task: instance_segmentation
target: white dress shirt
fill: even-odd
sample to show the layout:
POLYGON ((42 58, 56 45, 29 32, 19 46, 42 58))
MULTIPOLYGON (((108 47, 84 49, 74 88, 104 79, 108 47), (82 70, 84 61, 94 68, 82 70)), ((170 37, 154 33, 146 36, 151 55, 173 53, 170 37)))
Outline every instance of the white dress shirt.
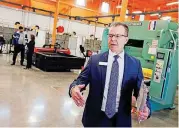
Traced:
MULTIPOLYGON (((103 98, 101 110, 104 111, 105 111, 105 110, 107 99, 108 90, 110 78, 111 70, 114 59, 114 57, 116 54, 117 53, 113 53, 110 49, 109 51, 108 60, 107 69, 106 76, 105 85, 103 98)), ((119 64, 119 74, 118 85, 117 90, 116 105, 116 113, 118 110, 119 102, 120 98, 120 94, 123 77, 124 69, 124 51, 119 54, 119 58, 117 60, 119 64)))
POLYGON ((19 32, 20 36, 19 38, 19 42, 17 43, 25 45, 25 36, 24 32, 20 33, 22 32, 19 32))

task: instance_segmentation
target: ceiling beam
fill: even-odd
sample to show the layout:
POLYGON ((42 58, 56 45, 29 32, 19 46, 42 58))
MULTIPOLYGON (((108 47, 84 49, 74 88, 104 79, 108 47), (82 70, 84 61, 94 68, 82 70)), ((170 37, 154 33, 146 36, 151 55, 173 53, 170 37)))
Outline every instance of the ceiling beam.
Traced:
MULTIPOLYGON (((50 15, 54 14, 54 12, 46 10, 33 7, 28 6, 24 6, 23 10, 25 8, 34 9, 32 10, 37 10, 49 13, 50 15)), ((79 20, 89 21, 87 22, 92 22, 104 25, 108 25, 106 23, 98 22, 91 20, 89 20, 84 18, 79 20)), ((0 1, 0 2, 7 3, 12 5, 21 6, 21 4, 17 4, 17 3, 10 2, 3 0, 0 1)), ((60 13, 59 14, 60 16, 64 16, 70 18, 76 19, 78 16, 72 16, 60 13)))
MULTIPOLYGON (((164 14, 162 13, 167 13, 178 12, 178 9, 173 9, 171 10, 158 11, 148 12, 138 13, 134 13, 126 14, 128 16, 143 15, 152 14, 159 13, 164 14)), ((114 17, 118 17, 121 15, 119 14, 115 15, 110 15, 98 16, 94 16, 84 17, 80 17, 83 18, 101 18, 114 17)))
MULTIPOLYGON (((55 6, 56 2, 48 0, 31 0, 33 1, 41 3, 48 4, 55 6)), ((25 0, 25 1, 26 1, 27 0, 25 0)))

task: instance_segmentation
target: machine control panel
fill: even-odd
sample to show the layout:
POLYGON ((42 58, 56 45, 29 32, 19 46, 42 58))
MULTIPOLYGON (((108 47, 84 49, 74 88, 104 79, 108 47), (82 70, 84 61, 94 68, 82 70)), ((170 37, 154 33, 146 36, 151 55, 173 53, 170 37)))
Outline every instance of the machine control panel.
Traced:
POLYGON ((162 75, 163 68, 164 64, 164 60, 165 54, 163 53, 157 52, 157 56, 156 65, 154 76, 154 80, 155 82, 160 83, 162 75))

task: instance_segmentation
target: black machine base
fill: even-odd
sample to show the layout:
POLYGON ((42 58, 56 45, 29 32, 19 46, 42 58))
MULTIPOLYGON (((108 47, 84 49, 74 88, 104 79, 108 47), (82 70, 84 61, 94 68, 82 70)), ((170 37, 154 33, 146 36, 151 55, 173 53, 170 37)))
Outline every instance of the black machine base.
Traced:
POLYGON ((34 54, 33 59, 33 64, 38 68, 44 71, 65 71, 63 70, 69 71, 71 69, 81 69, 85 62, 85 58, 75 57, 77 56, 68 55, 63 53, 59 53, 43 52, 38 52, 34 54))

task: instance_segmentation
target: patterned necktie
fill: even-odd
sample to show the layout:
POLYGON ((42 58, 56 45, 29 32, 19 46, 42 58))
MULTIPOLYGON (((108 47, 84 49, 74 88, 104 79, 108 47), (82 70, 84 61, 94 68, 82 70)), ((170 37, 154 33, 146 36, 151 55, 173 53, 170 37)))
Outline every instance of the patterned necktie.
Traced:
POLYGON ((117 89, 118 84, 119 72, 119 65, 117 60, 119 57, 120 56, 116 55, 115 54, 114 59, 112 66, 110 78, 108 92, 107 96, 107 100, 106 104, 105 113, 108 117, 108 118, 112 118, 115 115, 116 111, 116 105, 117 89))

